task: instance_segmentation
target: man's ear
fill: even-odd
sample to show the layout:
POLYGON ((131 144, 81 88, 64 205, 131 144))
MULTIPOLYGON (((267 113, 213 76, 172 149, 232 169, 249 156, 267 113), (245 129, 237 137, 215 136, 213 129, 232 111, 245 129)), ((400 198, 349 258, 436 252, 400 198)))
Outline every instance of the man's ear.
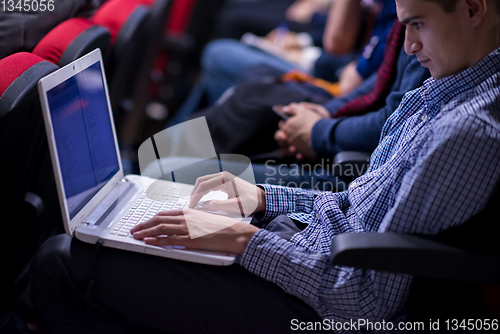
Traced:
POLYGON ((476 27, 477 26, 481 23, 485 16, 487 11, 487 0, 463 0, 465 1, 465 5, 468 11, 469 17, 472 27, 476 27))

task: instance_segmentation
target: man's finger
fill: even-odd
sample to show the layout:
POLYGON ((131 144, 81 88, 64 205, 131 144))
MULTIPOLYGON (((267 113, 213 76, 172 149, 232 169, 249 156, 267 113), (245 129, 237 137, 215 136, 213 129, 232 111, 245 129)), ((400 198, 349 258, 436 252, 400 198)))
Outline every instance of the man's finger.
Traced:
POLYGON ((194 208, 197 204, 201 198, 211 191, 217 190, 221 190, 230 191, 231 189, 227 187, 231 180, 236 177, 231 174, 227 173, 219 173, 216 177, 209 179, 200 183, 196 189, 192 191, 189 202, 189 207, 194 208))
POLYGON ((152 227, 132 233, 134 238, 139 240, 143 239, 147 237, 153 237, 165 235, 183 235, 188 234, 188 231, 186 225, 182 225, 176 224, 175 225, 163 223, 152 227))
POLYGON ((208 174, 197 178, 197 179, 193 188, 192 193, 196 191, 200 184, 206 181, 211 179, 220 177, 220 174, 222 173, 215 173, 213 174, 208 174))
POLYGON ((158 212, 157 215, 157 216, 161 216, 166 217, 171 216, 173 217, 183 215, 184 213, 183 209, 173 209, 175 210, 170 210, 158 212))
POLYGON ((203 203, 202 208, 202 210, 219 211, 224 211, 234 213, 241 213, 240 207, 238 201, 240 200, 237 198, 229 198, 231 199, 223 200, 214 200, 208 201, 203 203))
POLYGON ((163 220, 159 217, 155 215, 155 216, 151 218, 144 222, 140 223, 133 227, 130 231, 130 233, 134 233, 134 232, 150 228, 161 223, 162 221, 163 220))
POLYGON ((173 224, 179 224, 184 221, 183 217, 179 215, 173 216, 167 217, 169 216, 163 215, 158 214, 144 222, 140 223, 133 227, 130 231, 130 233, 134 233, 134 232, 150 228, 155 226, 159 224, 167 222, 173 224))

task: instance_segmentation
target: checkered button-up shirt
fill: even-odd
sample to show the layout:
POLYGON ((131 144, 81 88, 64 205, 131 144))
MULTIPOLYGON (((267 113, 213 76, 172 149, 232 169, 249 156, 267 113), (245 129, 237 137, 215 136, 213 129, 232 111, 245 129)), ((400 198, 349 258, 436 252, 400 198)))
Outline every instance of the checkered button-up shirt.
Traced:
POLYGON ((349 190, 339 193, 324 193, 294 188, 265 185, 267 210, 264 219, 268 221, 282 214, 309 224, 307 228, 287 241, 266 230, 258 231, 250 241, 241 260, 241 265, 251 272, 279 285, 285 291, 299 297, 313 307, 321 317, 343 322, 351 319, 392 320, 404 318, 404 307, 412 277, 408 275, 387 273, 331 265, 329 257, 331 242, 339 233, 386 232, 433 234, 461 224, 483 209, 497 187, 500 173, 500 53, 497 49, 471 68, 440 80, 428 79, 421 88, 408 92, 397 109, 384 125, 379 145, 372 155, 369 171, 350 184, 349 190))

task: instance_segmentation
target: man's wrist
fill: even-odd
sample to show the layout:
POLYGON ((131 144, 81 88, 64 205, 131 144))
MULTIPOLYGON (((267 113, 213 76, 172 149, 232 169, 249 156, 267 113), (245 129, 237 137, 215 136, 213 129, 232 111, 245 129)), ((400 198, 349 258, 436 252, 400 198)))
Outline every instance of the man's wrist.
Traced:
POLYGON ((239 235, 236 240, 237 248, 234 253, 238 255, 242 256, 248 244, 252 238, 259 230, 260 229, 256 227, 245 223, 245 225, 244 230, 239 233, 239 235))

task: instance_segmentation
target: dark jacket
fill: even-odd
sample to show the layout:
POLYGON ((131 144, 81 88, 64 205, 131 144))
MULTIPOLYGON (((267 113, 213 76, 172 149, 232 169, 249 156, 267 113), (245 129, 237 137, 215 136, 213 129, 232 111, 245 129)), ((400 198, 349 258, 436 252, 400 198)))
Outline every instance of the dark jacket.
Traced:
MULTIPOLYGON (((397 70, 397 75, 390 92, 386 99, 386 105, 378 110, 372 111, 360 116, 343 117, 334 119, 323 119, 317 122, 313 127, 311 136, 313 149, 320 155, 331 156, 341 151, 366 151, 370 152, 374 150, 378 144, 382 128, 386 120, 396 109, 399 105, 405 93, 421 86, 424 80, 431 76, 427 69, 422 67, 415 56, 409 56, 401 49, 398 59, 397 70)), ((324 105, 332 114, 347 102, 354 98, 370 91, 373 87, 376 77, 374 74, 373 76, 369 78, 359 87, 346 97, 333 99, 324 105)))

